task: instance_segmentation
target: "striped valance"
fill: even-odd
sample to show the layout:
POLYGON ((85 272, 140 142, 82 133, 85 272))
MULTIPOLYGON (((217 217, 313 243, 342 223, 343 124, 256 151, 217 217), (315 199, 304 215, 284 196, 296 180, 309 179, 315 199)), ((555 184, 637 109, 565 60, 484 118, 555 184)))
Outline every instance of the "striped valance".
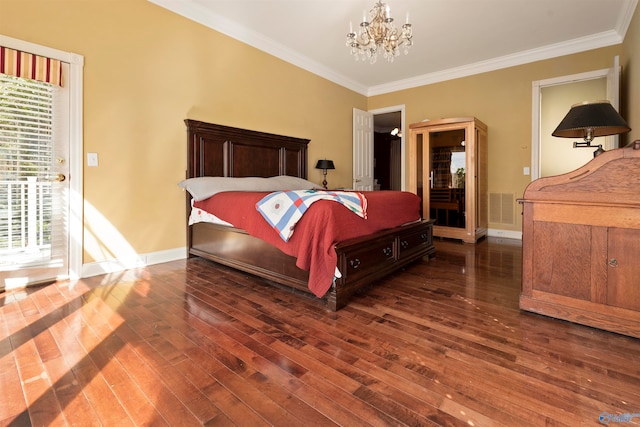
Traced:
POLYGON ((63 86, 62 77, 62 66, 61 61, 0 46, 0 73, 13 76, 44 82, 60 86, 63 86))

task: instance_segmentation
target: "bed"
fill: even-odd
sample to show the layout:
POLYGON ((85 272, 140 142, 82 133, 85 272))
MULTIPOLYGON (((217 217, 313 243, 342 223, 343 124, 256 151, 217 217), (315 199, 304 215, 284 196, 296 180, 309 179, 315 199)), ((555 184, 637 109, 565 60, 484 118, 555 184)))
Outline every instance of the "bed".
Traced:
MULTIPOLYGON (((202 177, 227 177, 231 178, 288 176, 307 179, 307 146, 310 140, 242 129, 186 119, 188 143, 186 179, 202 177)), ((354 293, 417 260, 433 256, 435 252, 432 235, 433 220, 417 219, 401 225, 341 241, 334 245, 336 264, 339 275, 322 296, 330 310, 335 311, 345 306, 354 293)), ((189 257, 199 257, 244 271, 274 283, 319 296, 309 289, 309 273, 296 265, 297 258, 287 254, 276 246, 250 234, 246 230, 223 224, 200 222, 190 224, 187 220, 187 244, 189 257)), ((194 201, 187 191, 186 206, 188 220, 194 201)))

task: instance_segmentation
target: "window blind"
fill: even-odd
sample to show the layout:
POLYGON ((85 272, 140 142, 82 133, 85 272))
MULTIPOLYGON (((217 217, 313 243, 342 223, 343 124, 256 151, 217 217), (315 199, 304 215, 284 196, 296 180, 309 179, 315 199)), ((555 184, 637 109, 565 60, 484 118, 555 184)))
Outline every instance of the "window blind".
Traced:
POLYGON ((41 265, 56 262, 56 253, 60 250, 66 251, 66 238, 58 229, 64 196, 64 188, 50 181, 53 157, 55 124, 54 120, 55 86, 47 83, 0 74, 0 253, 1 257, 0 268, 18 268, 30 265, 41 265))

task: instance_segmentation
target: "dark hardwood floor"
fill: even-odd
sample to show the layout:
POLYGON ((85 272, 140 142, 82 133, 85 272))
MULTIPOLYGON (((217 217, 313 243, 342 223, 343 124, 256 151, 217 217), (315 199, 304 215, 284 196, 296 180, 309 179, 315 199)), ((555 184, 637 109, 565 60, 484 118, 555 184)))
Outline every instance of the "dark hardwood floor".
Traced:
POLYGON ((198 259, 177 261, 128 272, 0 294, 0 425, 23 426, 75 425, 86 426, 159 425, 394 426, 525 426, 640 425, 640 340, 519 311, 517 302, 521 280, 521 246, 488 238, 475 246, 436 240, 437 258, 413 265, 354 298, 349 306, 335 313, 328 312, 318 300, 267 285, 259 279, 198 259))

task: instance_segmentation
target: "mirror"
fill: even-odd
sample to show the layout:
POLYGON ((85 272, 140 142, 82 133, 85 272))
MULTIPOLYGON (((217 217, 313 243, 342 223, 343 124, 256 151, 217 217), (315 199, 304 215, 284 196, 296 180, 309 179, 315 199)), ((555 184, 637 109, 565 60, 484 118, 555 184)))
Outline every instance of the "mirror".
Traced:
POLYGON ((429 200, 430 210, 430 217, 435 219, 435 225, 451 227, 465 228, 465 201, 466 167, 465 132, 464 128, 455 130, 434 132, 429 133, 430 159, 430 196, 429 200))

